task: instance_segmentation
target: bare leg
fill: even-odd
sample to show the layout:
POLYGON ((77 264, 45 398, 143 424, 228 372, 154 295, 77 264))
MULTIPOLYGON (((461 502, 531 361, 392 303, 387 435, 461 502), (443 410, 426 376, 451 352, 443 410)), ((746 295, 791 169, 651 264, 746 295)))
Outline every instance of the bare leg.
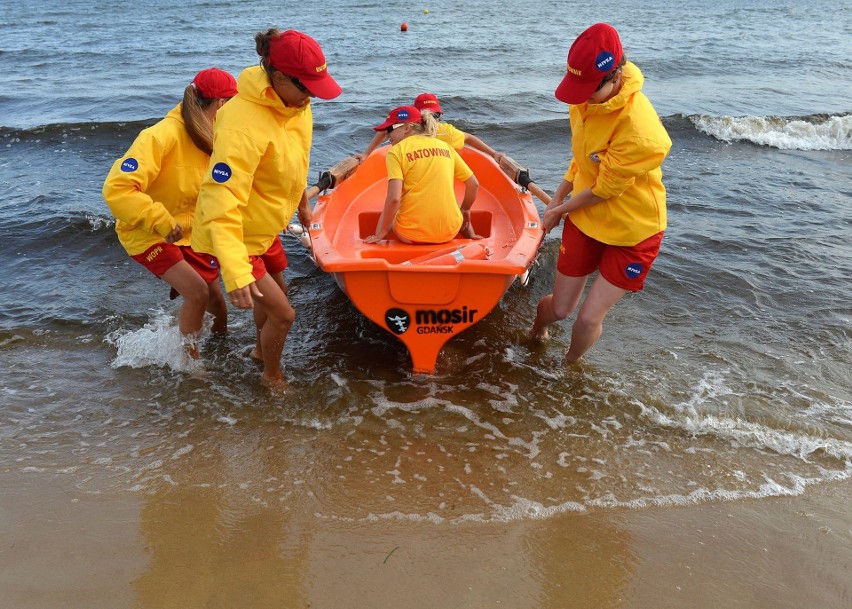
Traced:
POLYGON ((204 314, 209 298, 209 288, 199 274, 186 261, 181 260, 166 271, 162 276, 164 280, 177 290, 184 300, 179 313, 179 329, 184 338, 185 350, 190 357, 199 358, 197 342, 203 325, 204 314))
POLYGON ((599 275, 595 280, 581 307, 572 329, 572 337, 570 346, 565 356, 565 360, 571 362, 579 360, 593 345, 598 339, 602 332, 603 321, 610 310, 628 291, 615 286, 599 275))
POLYGON ((295 319, 295 312, 283 291, 277 287, 275 280, 267 274, 257 281, 257 286, 265 296, 255 298, 255 308, 262 308, 266 319, 260 331, 260 343, 264 367, 263 376, 263 382, 274 388, 285 385, 280 363, 281 356, 286 338, 295 319))
POLYGON ((548 326, 567 317, 576 307, 582 295, 588 276, 576 277, 570 277, 557 272, 554 282, 553 292, 543 297, 538 304, 537 313, 533 326, 529 334, 530 338, 535 341, 541 341, 548 338, 548 326))
MULTIPOLYGON (((254 307, 253 313, 256 329, 256 344, 250 355, 255 360, 263 361, 263 347, 261 343, 261 330, 266 322, 267 318, 266 312, 260 307, 254 307)), ((272 278, 286 297, 287 291, 286 283, 283 277, 283 271, 276 273, 268 273, 268 276, 272 278)))
POLYGON ((214 320, 211 330, 214 334, 221 334, 223 335, 227 333, 227 307, 217 278, 217 280, 208 284, 208 289, 209 295, 206 310, 214 315, 214 320))

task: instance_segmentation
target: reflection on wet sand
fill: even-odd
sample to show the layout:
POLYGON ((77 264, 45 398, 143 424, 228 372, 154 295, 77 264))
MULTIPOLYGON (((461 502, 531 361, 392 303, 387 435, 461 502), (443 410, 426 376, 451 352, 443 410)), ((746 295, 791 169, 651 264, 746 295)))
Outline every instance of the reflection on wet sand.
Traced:
POLYGON ((481 607, 499 604, 517 609, 578 606, 615 607, 635 565, 629 535, 621 529, 618 518, 603 512, 564 515, 536 521, 482 522, 422 517, 412 510, 445 504, 445 516, 460 515, 453 507, 470 509, 478 496, 459 480, 466 475, 485 487, 489 481, 510 485, 509 471, 475 473, 479 466, 469 456, 448 454, 445 446, 415 438, 403 442, 403 448, 352 450, 362 444, 350 434, 345 442, 327 442, 323 451, 309 450, 296 438, 276 443, 277 429, 256 426, 211 438, 185 437, 194 448, 162 464, 157 473, 161 482, 144 499, 139 526, 149 564, 132 583, 137 595, 136 609, 193 608, 353 607, 392 606, 397 609, 425 607, 481 607), (370 499, 369 493, 389 487, 376 483, 389 475, 403 481, 395 497, 373 497, 376 506, 383 505, 385 514, 360 512, 358 518, 329 517, 315 511, 330 503, 338 510, 370 499), (336 463, 351 463, 350 469, 333 484, 330 476, 336 463), (299 472, 317 477, 324 486, 300 477, 299 472))
POLYGON ((304 580, 311 536, 309 530, 294 520, 284 504, 269 505, 244 490, 247 481, 262 475, 272 485, 281 471, 271 467, 256 439, 242 435, 236 444, 208 445, 174 468, 160 473, 176 486, 167 484, 146 498, 140 521, 142 539, 151 561, 144 573, 132 582, 138 596, 138 609, 243 607, 259 609, 308 606, 304 580), (195 484, 177 483, 192 479, 205 481, 195 484))

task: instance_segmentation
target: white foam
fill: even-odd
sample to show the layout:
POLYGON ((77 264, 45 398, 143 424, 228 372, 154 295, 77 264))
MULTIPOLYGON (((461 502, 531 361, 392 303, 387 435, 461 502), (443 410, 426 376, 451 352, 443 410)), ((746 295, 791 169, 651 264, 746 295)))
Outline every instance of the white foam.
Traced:
POLYGON ((773 117, 759 117, 709 116, 703 115, 690 117, 694 125, 701 131, 725 142, 740 141, 747 141, 784 150, 852 150, 852 115, 834 116, 815 122, 795 118, 773 117))
POLYGON ((171 456, 171 460, 175 460, 189 453, 194 450, 194 445, 189 444, 175 451, 171 456))
MULTIPOLYGON (((141 329, 129 331, 121 330, 113 332, 106 336, 105 340, 117 348, 117 354, 111 365, 114 368, 124 367, 139 368, 147 366, 167 367, 180 372, 203 372, 203 362, 189 357, 185 354, 183 338, 173 316, 161 310, 156 310, 146 325, 141 329)), ((203 328, 201 341, 206 333, 203 328)), ((204 328, 210 324, 208 320, 204 328)))

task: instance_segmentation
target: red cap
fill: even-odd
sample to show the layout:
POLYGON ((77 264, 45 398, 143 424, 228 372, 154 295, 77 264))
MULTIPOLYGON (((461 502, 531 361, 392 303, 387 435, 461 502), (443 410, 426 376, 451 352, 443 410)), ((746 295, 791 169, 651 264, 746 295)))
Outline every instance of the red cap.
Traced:
POLYGON ((332 99, 340 95, 342 89, 329 73, 324 55, 318 43, 308 35, 294 30, 288 30, 270 41, 269 61, 273 68, 287 75, 297 79, 314 95, 323 99, 332 99))
POLYGON ((389 113, 385 121, 379 125, 373 127, 374 130, 381 131, 392 125, 403 123, 420 123, 422 120, 421 112, 415 107, 411 106, 402 106, 394 109, 389 113))
POLYGON ((414 102, 414 107, 421 111, 427 110, 436 113, 442 113, 438 99, 433 93, 423 93, 418 95, 414 102))
POLYGON ((202 70, 193 79, 192 84, 200 96, 207 99, 230 98, 237 94, 237 88, 236 81, 232 75, 225 71, 214 67, 202 70))
POLYGON ((569 104, 578 104, 586 102, 596 90, 603 78, 617 68, 623 58, 623 51, 618 32, 611 26, 604 23, 598 23, 585 30, 574 42, 569 50, 567 64, 567 73, 555 91, 555 98, 569 104))

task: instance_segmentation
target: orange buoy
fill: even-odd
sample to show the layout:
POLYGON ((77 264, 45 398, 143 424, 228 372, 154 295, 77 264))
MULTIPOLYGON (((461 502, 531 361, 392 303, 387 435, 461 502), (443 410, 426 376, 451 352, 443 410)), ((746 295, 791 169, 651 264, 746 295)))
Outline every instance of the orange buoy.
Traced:
POLYGON ((408 30, 408 26, 406 22, 403 22, 400 27, 400 29, 402 32, 406 32, 408 30))

